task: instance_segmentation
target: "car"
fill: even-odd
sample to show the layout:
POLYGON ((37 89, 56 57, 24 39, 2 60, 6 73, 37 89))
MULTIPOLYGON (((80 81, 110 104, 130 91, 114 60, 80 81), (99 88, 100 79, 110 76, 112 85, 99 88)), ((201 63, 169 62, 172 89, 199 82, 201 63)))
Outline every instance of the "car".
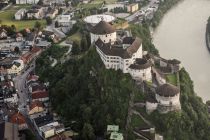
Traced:
POLYGON ((21 92, 23 92, 22 89, 21 92))

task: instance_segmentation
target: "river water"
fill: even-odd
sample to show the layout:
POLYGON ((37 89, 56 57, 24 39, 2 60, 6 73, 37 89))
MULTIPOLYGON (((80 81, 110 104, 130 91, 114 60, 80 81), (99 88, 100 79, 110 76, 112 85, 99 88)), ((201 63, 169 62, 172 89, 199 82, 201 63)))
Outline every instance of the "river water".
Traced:
POLYGON ((155 31, 153 35, 153 42, 159 51, 161 56, 165 58, 175 58, 181 60, 182 64, 189 73, 194 83, 195 90, 198 96, 202 97, 203 101, 210 100, 210 54, 206 48, 205 39, 205 31, 207 20, 210 15, 210 0, 185 0, 173 8, 165 15, 160 24, 155 31))

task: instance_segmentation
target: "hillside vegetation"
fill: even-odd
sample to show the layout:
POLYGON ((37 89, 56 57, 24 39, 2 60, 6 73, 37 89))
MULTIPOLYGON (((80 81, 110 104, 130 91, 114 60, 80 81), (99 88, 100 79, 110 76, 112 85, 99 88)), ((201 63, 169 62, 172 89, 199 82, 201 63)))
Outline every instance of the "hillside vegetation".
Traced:
MULTIPOLYGON (((115 124, 119 125, 121 130, 124 130, 125 126, 126 119, 128 107, 129 98, 131 93, 140 94, 140 92, 135 86, 130 76, 122 73, 122 71, 106 70, 101 61, 101 60, 96 51, 95 48, 91 48, 82 58, 78 60, 72 59, 66 63, 62 65, 58 65, 52 69, 53 68, 48 67, 49 64, 41 64, 47 67, 47 72, 43 70, 38 63, 37 71, 40 76, 41 74, 41 79, 45 81, 48 80, 50 83, 50 96, 52 101, 53 109, 64 118, 67 122, 76 121, 76 122, 73 126, 73 130, 80 132, 79 138, 85 140, 91 140, 95 139, 95 136, 103 136, 106 131, 106 126, 109 124, 115 124)), ((43 55, 38 59, 45 59, 43 55)), ((39 63, 41 60, 36 61, 39 63)))

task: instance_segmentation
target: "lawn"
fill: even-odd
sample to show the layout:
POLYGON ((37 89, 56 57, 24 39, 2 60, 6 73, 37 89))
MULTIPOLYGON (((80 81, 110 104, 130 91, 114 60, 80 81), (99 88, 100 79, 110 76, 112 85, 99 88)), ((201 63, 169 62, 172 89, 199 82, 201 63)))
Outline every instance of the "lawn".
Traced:
POLYGON ((177 79, 176 74, 167 74, 166 77, 167 82, 168 82, 174 85, 177 85, 177 79))
POLYGON ((78 4, 78 6, 76 7, 81 8, 87 9, 96 8, 100 8, 102 5, 102 3, 97 3, 99 4, 95 3, 97 4, 87 3, 89 4, 78 4))
MULTIPOLYGON (((90 9, 95 7, 96 8, 100 8, 102 5, 104 1, 104 0, 94 0, 89 3, 87 4, 80 4, 82 3, 78 4, 77 8, 78 7, 79 8, 90 9)), ((105 1, 107 5, 108 4, 112 4, 118 1, 116 0, 107 0, 105 1)))
POLYGON ((18 10, 22 8, 30 8, 29 5, 21 5, 19 6, 12 6, 8 9, 4 11, 1 12, 0 15, 1 24, 4 25, 9 25, 7 26, 15 25, 17 29, 17 30, 21 30, 25 28, 33 28, 36 21, 39 21, 42 25, 43 28, 46 24, 46 23, 45 19, 41 20, 28 20, 18 21, 14 19, 14 15, 16 12, 18 10))
POLYGON ((147 125, 141 118, 141 117, 135 114, 133 114, 131 118, 131 125, 133 128, 138 127, 142 126, 140 127, 144 126, 148 126, 147 125))
POLYGON ((68 38, 71 39, 69 40, 80 43, 81 42, 82 34, 80 32, 77 32, 68 38))

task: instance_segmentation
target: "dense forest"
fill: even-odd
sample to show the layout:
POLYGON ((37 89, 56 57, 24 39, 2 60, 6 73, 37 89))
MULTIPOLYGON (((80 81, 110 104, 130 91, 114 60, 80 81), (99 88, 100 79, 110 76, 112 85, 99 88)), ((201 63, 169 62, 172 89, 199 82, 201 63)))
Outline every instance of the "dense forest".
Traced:
MULTIPOLYGON (((42 56, 38 61, 38 74, 45 77, 41 77, 42 80, 48 80, 50 83, 50 95, 52 103, 54 110, 68 121, 77 121, 73 126, 73 130, 80 132, 80 139, 87 140, 93 140, 96 134, 98 136, 103 136, 106 131, 106 126, 109 124, 118 124, 123 131, 125 127, 129 99, 131 93, 136 94, 140 94, 140 91, 136 87, 129 75, 124 75, 121 71, 107 70, 104 67, 100 59, 100 58, 96 52, 95 48, 91 48, 81 59, 77 60, 72 59, 66 63, 62 65, 60 64, 53 68, 53 71, 47 69, 48 73, 46 73, 40 69, 39 60, 46 56, 42 56)), ((47 67, 47 62, 44 66, 47 67)))

